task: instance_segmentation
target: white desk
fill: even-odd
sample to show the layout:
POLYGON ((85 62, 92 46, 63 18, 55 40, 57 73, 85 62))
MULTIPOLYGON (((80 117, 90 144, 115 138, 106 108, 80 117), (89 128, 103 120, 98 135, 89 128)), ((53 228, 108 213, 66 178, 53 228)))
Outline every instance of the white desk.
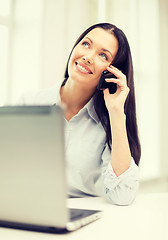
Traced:
POLYGON ((122 240, 156 240, 168 240, 168 193, 154 193, 148 194, 138 195, 134 203, 130 206, 118 206, 112 205, 100 198, 71 199, 67 201, 70 207, 94 209, 99 209, 103 210, 103 217, 96 221, 74 232, 62 235, 40 233, 10 229, 0 228, 0 240, 55 240, 59 239, 78 240, 122 240))

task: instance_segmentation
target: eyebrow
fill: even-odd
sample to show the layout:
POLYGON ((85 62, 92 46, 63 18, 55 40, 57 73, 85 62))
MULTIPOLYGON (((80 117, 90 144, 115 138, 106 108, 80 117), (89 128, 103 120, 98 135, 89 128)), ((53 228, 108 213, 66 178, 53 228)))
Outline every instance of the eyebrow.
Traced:
MULTIPOLYGON (((113 59, 113 55, 109 50, 102 48, 102 51, 107 52, 112 56, 113 59)), ((84 37, 87 38, 88 38, 93 45, 93 41, 88 37, 84 37)))

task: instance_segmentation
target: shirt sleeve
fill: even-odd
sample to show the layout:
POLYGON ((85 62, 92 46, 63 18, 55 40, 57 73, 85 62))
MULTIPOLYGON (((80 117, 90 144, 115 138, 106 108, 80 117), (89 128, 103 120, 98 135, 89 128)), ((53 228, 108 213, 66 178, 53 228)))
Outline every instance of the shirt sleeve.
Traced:
POLYGON ((104 190, 105 194, 110 201, 114 204, 119 205, 130 205, 134 200, 137 194, 139 186, 139 168, 135 163, 133 158, 132 157, 131 163, 129 167, 125 172, 118 176, 117 177, 113 169, 110 161, 111 159, 111 155, 110 150, 107 144, 106 143, 106 147, 103 153, 102 158, 102 174, 104 186, 104 190))

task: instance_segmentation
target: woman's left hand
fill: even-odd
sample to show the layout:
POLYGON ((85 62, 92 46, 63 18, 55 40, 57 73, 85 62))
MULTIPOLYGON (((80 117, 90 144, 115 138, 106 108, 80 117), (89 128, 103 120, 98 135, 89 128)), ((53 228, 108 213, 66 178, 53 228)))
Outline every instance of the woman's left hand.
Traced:
POLYGON ((117 79, 113 78, 105 79, 107 83, 108 82, 113 82, 117 84, 117 90, 114 94, 110 94, 108 88, 104 90, 103 89, 104 95, 105 103, 108 110, 110 112, 114 110, 116 111, 120 110, 124 111, 124 104, 129 93, 129 89, 127 85, 127 81, 126 77, 120 70, 115 67, 112 66, 112 65, 109 67, 107 67, 107 70, 113 74, 117 77, 117 79))

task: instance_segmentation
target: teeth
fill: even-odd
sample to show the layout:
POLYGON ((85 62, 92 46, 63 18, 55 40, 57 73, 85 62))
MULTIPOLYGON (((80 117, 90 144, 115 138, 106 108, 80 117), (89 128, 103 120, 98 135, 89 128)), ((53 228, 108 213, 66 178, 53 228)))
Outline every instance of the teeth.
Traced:
POLYGON ((90 72, 88 71, 83 67, 81 65, 77 64, 78 68, 79 68, 84 71, 88 73, 90 72))

